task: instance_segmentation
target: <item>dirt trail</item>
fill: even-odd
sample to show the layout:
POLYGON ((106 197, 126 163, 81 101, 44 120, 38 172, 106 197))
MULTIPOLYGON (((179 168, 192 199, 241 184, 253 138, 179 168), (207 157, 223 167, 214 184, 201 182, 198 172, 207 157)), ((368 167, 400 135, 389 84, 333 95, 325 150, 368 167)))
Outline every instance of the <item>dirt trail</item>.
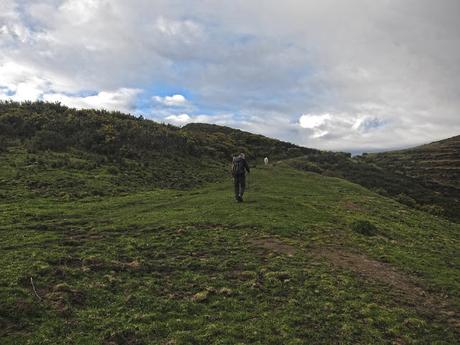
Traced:
MULTIPOLYGON (((434 314, 441 317, 448 322, 450 326, 460 331, 460 313, 453 308, 449 300, 439 295, 427 292, 417 280, 407 274, 397 270, 389 264, 377 261, 361 254, 353 253, 345 248, 332 247, 320 247, 304 253, 317 259, 325 260, 335 268, 349 270, 366 280, 379 282, 389 286, 400 296, 402 300, 422 313, 434 314)), ((254 239, 250 242, 255 246, 279 254, 291 256, 301 252, 292 245, 286 243, 279 238, 264 238, 254 239)))
POLYGON ((280 240, 276 238, 257 238, 259 239, 254 239, 250 240, 250 243, 257 247, 279 254, 284 254, 289 256, 293 256, 296 252, 296 250, 294 246, 287 244, 280 240))

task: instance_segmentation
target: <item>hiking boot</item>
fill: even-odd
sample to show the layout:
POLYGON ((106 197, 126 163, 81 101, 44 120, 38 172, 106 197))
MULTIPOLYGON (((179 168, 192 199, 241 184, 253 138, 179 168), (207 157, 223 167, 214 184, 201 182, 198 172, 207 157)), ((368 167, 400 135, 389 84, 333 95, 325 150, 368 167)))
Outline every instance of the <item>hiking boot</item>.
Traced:
POLYGON ((243 202, 243 200, 242 196, 238 196, 238 202, 243 202))

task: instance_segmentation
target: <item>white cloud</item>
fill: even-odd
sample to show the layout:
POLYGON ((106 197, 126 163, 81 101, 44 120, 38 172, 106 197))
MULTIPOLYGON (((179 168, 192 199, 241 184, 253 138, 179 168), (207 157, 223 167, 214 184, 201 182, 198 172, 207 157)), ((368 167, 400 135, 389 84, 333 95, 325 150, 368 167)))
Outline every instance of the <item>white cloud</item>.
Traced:
POLYGON ((184 125, 188 123, 193 122, 191 117, 187 114, 180 114, 178 115, 171 115, 166 117, 165 120, 170 123, 176 125, 184 125))
POLYGON ((160 96, 154 96, 152 97, 155 102, 168 106, 184 106, 188 103, 186 99, 183 95, 178 94, 174 94, 176 95, 162 97, 160 96))
POLYGON ((2 87, 2 91, 0 91, 0 99, 11 99, 15 101, 19 101, 39 99, 45 91, 49 89, 50 83, 32 68, 20 65, 14 62, 10 61, 4 64, 0 64, 0 86, 2 87))
POLYGON ((93 108, 131 112, 135 111, 135 101, 137 96, 141 93, 141 89, 131 88, 119 88, 115 90, 101 91, 94 95, 88 96, 70 95, 59 91, 65 83, 65 79, 55 78, 47 78, 46 74, 36 70, 33 66, 29 66, 11 61, 0 64, 0 99, 17 101, 34 100, 38 99, 53 102, 60 102, 68 106, 78 108, 93 108))
POLYGON ((166 122, 178 126, 182 126, 189 123, 212 123, 221 125, 226 126, 231 126, 236 128, 240 127, 241 123, 235 119, 233 115, 224 113, 212 115, 202 114, 195 115, 191 115, 184 113, 182 114, 177 114, 169 115, 159 119, 155 118, 157 120, 161 122, 166 122))
POLYGON ((301 127, 306 128, 312 129, 320 126, 324 124, 324 123, 332 118, 330 114, 323 114, 319 115, 311 114, 303 114, 299 119, 299 123, 301 127))
POLYGON ((69 95, 55 93, 43 95, 43 100, 51 102, 60 102, 68 106, 80 109, 85 108, 92 108, 109 110, 127 112, 133 112, 135 109, 135 100, 141 91, 138 89, 123 88, 113 91, 101 91, 95 95, 87 96, 67 96, 69 95))

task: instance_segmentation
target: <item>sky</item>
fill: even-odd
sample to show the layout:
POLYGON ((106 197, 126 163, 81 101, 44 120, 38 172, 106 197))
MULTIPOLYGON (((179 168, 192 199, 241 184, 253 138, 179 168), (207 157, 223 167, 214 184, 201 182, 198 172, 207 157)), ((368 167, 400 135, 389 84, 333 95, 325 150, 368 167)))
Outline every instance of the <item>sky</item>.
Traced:
POLYGON ((460 134, 460 0, 282 0, 220 0, 0 0, 0 99, 60 102, 71 107, 116 110, 179 126, 192 122, 212 123, 234 127, 313 148, 354 152, 379 151, 408 147, 460 134))

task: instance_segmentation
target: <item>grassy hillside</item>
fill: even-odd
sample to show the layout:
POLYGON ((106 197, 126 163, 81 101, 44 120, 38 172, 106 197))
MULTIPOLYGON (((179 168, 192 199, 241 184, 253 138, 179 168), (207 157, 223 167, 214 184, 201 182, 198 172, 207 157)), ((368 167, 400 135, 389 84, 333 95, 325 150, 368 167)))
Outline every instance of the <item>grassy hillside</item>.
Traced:
POLYGON ((214 126, 219 132, 212 132, 213 126, 196 124, 188 126, 183 129, 116 112, 71 109, 59 104, 36 102, 30 103, 0 102, 0 154, 2 161, 0 168, 0 197, 15 198, 19 195, 49 195, 64 198, 79 198, 94 195, 116 195, 159 187, 185 189, 211 181, 219 180, 228 173, 232 155, 242 152, 247 153, 250 161, 269 155, 274 159, 281 159, 313 151, 287 143, 220 126, 214 126), (224 130, 232 134, 222 134, 224 130))
POLYGON ((297 146, 289 143, 273 139, 263 136, 223 126, 208 124, 202 124, 192 123, 183 127, 182 131, 198 139, 202 145, 211 148, 215 152, 220 152, 223 158, 226 159, 232 155, 232 153, 241 151, 245 152, 249 159, 257 161, 261 163, 264 157, 268 156, 272 160, 280 160, 309 154, 320 153, 319 150, 297 146))
POLYGON ((416 178, 393 172, 363 158, 351 158, 349 154, 317 151, 222 126, 195 124, 178 128, 115 112, 70 109, 55 103, 0 103, 0 344, 441 344, 457 344, 460 333, 460 225, 424 211, 426 205, 458 207, 458 202, 419 183, 416 178), (248 191, 243 204, 235 204, 227 165, 233 153, 246 152, 254 168, 248 178, 248 191), (264 166, 258 161, 268 155, 273 165, 264 166))
POLYGON ((407 207, 349 182, 280 166, 253 169, 245 204, 233 203, 231 181, 216 182, 190 191, 158 190, 113 197, 88 197, 83 200, 57 201, 52 198, 40 197, 1 202, 0 327, 2 344, 276 344, 456 344, 460 333, 460 226, 407 207))
POLYGON ((393 170, 399 174, 409 176, 430 188, 438 190, 446 194, 454 196, 460 199, 460 135, 451 138, 405 150, 387 152, 375 154, 369 154, 365 156, 366 161, 371 162, 379 166, 393 170))
MULTIPOLYGON (((227 127, 204 124, 191 124, 182 128, 166 125, 120 113, 90 110, 77 111, 58 104, 38 102, 28 103, 0 102, 0 154, 4 163, 0 167, 0 196, 7 198, 16 198, 19 194, 50 195, 64 199, 85 197, 93 195, 116 195, 149 190, 154 187, 186 189, 212 181, 217 181, 227 176, 232 155, 242 152, 246 153, 252 165, 259 164, 266 155, 272 162, 281 160, 298 169, 344 178, 410 206, 457 221, 460 221, 460 208, 455 167, 459 141, 451 140, 430 146, 432 155, 443 158, 442 163, 450 156, 448 183, 442 184, 433 182, 423 174, 427 169, 413 169, 408 172, 401 170, 401 166, 420 164, 402 161, 398 168, 393 164, 387 164, 384 154, 353 157, 346 153, 327 152, 302 147, 227 127)), ((418 155, 410 162, 419 162, 418 155)))
MULTIPOLYGON (((346 179, 352 182, 357 183, 382 195, 391 197, 405 205, 437 215, 446 217, 456 222, 460 222, 460 213, 459 190, 452 186, 424 182, 423 170, 420 170, 418 176, 399 170, 393 165, 389 164, 383 159, 379 160, 380 154, 354 157, 343 153, 325 152, 318 152, 285 160, 281 163, 287 164, 297 169, 319 173, 328 176, 333 176, 346 179)), ((401 160, 398 167, 403 167, 405 163, 401 160)), ((460 148, 456 153, 460 153, 460 148)), ((427 182, 430 177, 426 177, 427 182)))
POLYGON ((256 157, 260 161, 262 157, 267 156, 273 161, 280 160, 297 169, 319 173, 328 176, 340 177, 361 185, 382 195, 391 197, 400 202, 412 207, 437 215, 441 215, 455 221, 460 221, 460 191, 456 186, 460 180, 458 174, 460 167, 460 156, 459 137, 456 137, 410 150, 353 157, 348 153, 323 151, 293 146, 264 137, 222 126, 198 124, 185 125, 184 130, 200 138, 202 143, 216 151, 225 152, 230 152, 232 148, 226 148, 221 142, 232 143, 231 147, 235 147, 237 143, 248 143, 247 150, 250 157, 256 157))

